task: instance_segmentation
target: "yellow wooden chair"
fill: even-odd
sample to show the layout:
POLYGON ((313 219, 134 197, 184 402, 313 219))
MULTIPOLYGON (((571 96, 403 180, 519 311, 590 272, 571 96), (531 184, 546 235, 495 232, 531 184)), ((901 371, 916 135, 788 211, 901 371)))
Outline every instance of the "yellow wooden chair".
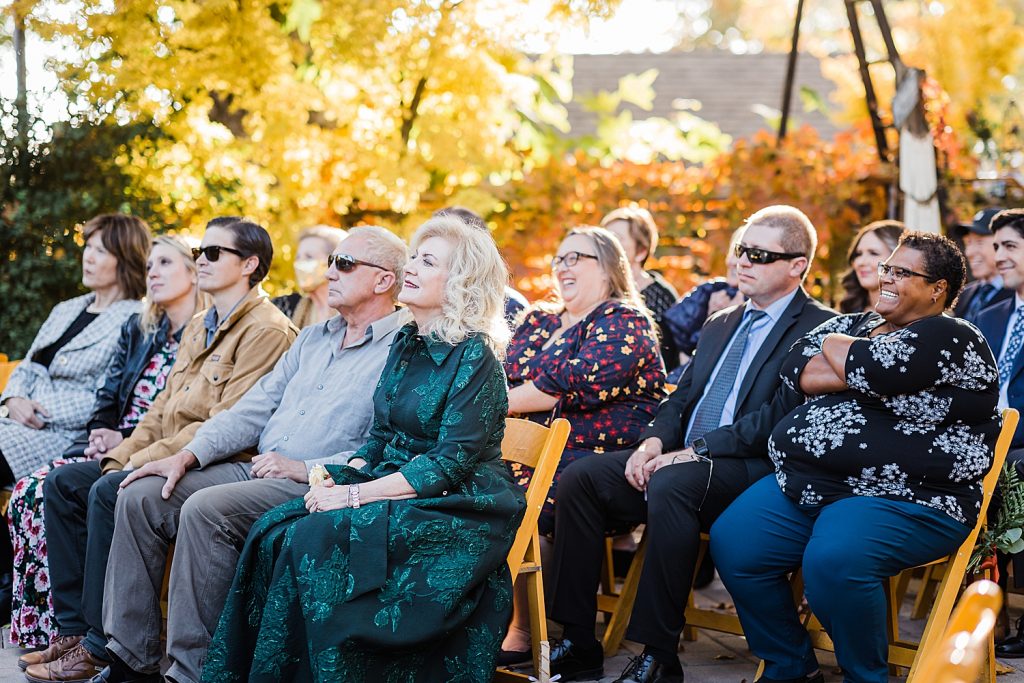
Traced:
POLYGON ((0 362, 0 392, 4 389, 12 373, 19 363, 19 361, 8 361, 5 354, 0 354, 4 357, 0 362))
MULTIPOLYGON (((502 459, 508 462, 516 462, 535 469, 526 496, 526 511, 508 557, 508 564, 514 581, 521 576, 527 582, 534 672, 534 680, 546 683, 550 680, 549 651, 538 526, 538 520, 570 431, 570 423, 562 418, 555 419, 548 428, 523 419, 507 418, 504 438, 502 444, 502 459)), ((522 681, 531 680, 526 674, 499 669, 493 680, 497 682, 522 681)))
POLYGON ((918 679, 932 683, 975 683, 981 675, 986 662, 991 658, 990 645, 996 618, 1002 603, 1002 594, 997 584, 986 579, 970 584, 954 611, 938 648, 920 662, 918 669, 918 679))
MULTIPOLYGON (((1019 419, 1017 410, 1008 409, 1003 412, 1003 425, 996 445, 992 467, 983 482, 983 497, 978 523, 955 554, 940 559, 923 566, 937 568, 933 572, 938 580, 937 597, 928 614, 928 619, 920 643, 905 641, 899 637, 898 622, 899 603, 905 587, 904 573, 890 578, 885 586, 889 600, 888 633, 890 642, 889 663, 895 667, 910 668, 908 683, 918 680, 924 683, 932 683, 926 678, 919 678, 917 672, 918 664, 924 656, 931 656, 939 645, 966 571, 966 567, 985 522, 985 515, 1019 419)), ((612 613, 602 642, 607 653, 614 653, 621 643, 635 599, 635 594, 646 546, 643 538, 629 571, 637 573, 632 583, 629 574, 620 594, 612 599, 599 596, 599 609, 612 613)), ((683 636, 690 640, 694 639, 697 628, 740 635, 744 634, 737 616, 716 610, 699 608, 694 604, 692 593, 686 612, 687 626, 683 636)), ((816 649, 834 651, 834 644, 812 613, 804 615, 804 621, 816 649)), ((796 571, 792 580, 794 600, 800 601, 803 595, 802 572, 796 571)), ((993 656, 985 672, 987 683, 995 680, 995 661, 993 656)), ((698 564, 707 548, 707 535, 703 534, 698 564)))

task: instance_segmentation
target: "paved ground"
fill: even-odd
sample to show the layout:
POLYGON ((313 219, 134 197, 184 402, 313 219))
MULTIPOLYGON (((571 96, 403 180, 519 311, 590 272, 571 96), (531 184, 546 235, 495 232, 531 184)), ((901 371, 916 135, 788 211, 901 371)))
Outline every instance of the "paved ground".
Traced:
MULTIPOLYGON (((747 650, 745 640, 740 637, 702 631, 697 641, 684 644, 681 654, 685 666, 687 683, 750 683, 757 666, 757 661, 747 650)), ((26 680, 17 666, 17 658, 23 651, 9 646, 0 650, 0 683, 21 683, 26 680)), ((641 649, 631 643, 627 643, 616 655, 605 659, 605 678, 600 679, 601 683, 611 683, 628 663, 628 657, 641 649)), ((709 588, 698 592, 697 603, 704 606, 730 602, 729 596, 717 580, 709 588)), ((819 661, 824 668, 827 683, 839 683, 843 680, 835 665, 834 656, 829 653, 819 653, 819 661)), ((999 677, 1000 683, 1024 683, 1024 660, 1013 660, 1006 663, 1017 668, 1016 672, 999 677)), ((923 621, 912 621, 904 614, 901 620, 901 630, 915 638, 923 627, 923 621)), ((1024 613, 1024 595, 1011 594, 1011 617, 1024 613)), ((909 609, 909 600, 904 609, 904 613, 909 609)), ((4 628, 4 643, 7 634, 4 628)))

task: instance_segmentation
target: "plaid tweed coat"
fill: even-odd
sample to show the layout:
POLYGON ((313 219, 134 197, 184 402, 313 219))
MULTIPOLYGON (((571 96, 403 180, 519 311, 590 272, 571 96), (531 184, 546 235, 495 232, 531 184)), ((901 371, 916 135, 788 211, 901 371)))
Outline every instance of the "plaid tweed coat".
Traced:
POLYGON ((48 370, 31 360, 36 352, 57 340, 83 310, 93 302, 95 295, 91 293, 62 302, 55 306, 39 330, 23 362, 18 365, 0 397, 0 401, 15 397, 32 399, 43 405, 51 415, 43 429, 32 429, 10 419, 0 419, 0 450, 17 480, 59 456, 77 439, 85 436, 87 423, 94 411, 97 389, 101 386, 119 339, 121 326, 129 316, 140 309, 140 301, 123 300, 110 305, 81 332, 59 350, 48 370))

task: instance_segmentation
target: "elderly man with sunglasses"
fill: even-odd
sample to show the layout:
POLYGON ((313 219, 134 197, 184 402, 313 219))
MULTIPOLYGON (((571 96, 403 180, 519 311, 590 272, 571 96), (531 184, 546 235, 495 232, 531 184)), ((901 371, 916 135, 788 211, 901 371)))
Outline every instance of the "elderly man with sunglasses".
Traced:
POLYGON ((406 313, 394 307, 407 255, 406 245, 392 233, 378 227, 362 227, 351 230, 328 260, 328 303, 340 314, 324 323, 306 327, 278 364, 230 408, 209 418, 177 454, 135 469, 122 483, 106 580, 103 624, 114 663, 98 681, 128 681, 160 674, 160 588, 171 543, 175 544, 169 591, 166 652, 171 664, 166 679, 182 683, 200 680, 207 647, 234 576, 237 557, 252 523, 266 510, 308 492, 309 472, 316 464, 341 463, 367 439, 372 420, 372 396, 394 336, 406 320, 406 313), (238 452, 257 451, 251 462, 236 462, 238 452))
POLYGON ((801 286, 816 249, 816 234, 808 218, 794 207, 772 206, 753 214, 737 247, 739 287, 749 301, 714 314, 705 325, 692 362, 646 432, 639 449, 579 460, 566 468, 560 480, 550 578, 551 617, 563 625, 563 639, 551 645, 551 670, 567 681, 603 676, 603 651, 595 637, 596 593, 606 534, 646 522, 647 553, 627 638, 646 646, 615 681, 619 683, 682 683, 684 674, 676 653, 700 544, 700 535, 741 492, 774 469, 767 455, 767 439, 775 423, 793 407, 780 389, 779 365, 795 341, 836 313, 809 298, 801 286))

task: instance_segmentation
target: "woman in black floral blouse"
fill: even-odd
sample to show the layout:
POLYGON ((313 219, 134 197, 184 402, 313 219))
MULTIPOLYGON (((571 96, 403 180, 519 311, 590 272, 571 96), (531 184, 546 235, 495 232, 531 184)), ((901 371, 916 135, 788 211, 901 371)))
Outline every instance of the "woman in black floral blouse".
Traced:
MULTIPOLYGON (((570 420, 572 430, 539 521, 541 534, 550 535, 554 530, 555 494, 560 473, 577 458, 634 447, 664 395, 664 371, 654 325, 640 300, 621 244, 607 229, 582 226, 571 231, 562 242, 552 262, 560 300, 533 308, 516 331, 509 346, 505 364, 509 385, 509 412, 546 424, 557 416, 570 420)), ((527 625, 520 610, 505 642, 501 664, 529 658, 527 625)), ((528 486, 532 470, 512 465, 518 481, 524 488, 528 486)))
POLYGON ((764 681, 822 681, 807 632, 800 624, 785 574, 802 565, 808 602, 832 638, 846 682, 887 682, 884 578, 955 551, 976 522, 982 494, 982 479, 989 469, 1000 422, 997 411, 998 377, 993 355, 981 334, 970 324, 943 314, 959 294, 965 278, 964 260, 957 246, 942 236, 911 232, 903 235, 895 252, 879 266, 881 292, 874 312, 840 316, 820 326, 795 345, 782 370, 784 385, 803 394, 807 401, 776 425, 768 445, 777 473, 758 482, 733 503, 712 528, 712 552, 722 578, 734 600, 752 652, 766 661, 764 681))

